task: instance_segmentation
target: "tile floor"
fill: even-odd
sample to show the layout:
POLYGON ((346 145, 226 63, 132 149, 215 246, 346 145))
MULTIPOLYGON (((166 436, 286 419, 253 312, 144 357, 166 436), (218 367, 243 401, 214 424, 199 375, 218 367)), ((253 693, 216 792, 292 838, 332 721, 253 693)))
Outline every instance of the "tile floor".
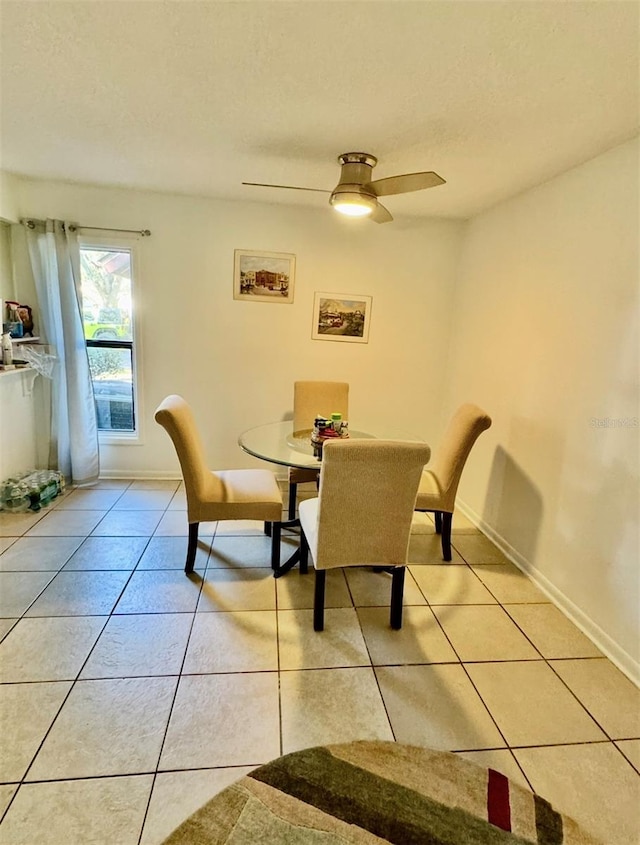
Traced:
POLYGON ((104 481, 92 489, 70 491, 42 513, 0 516, 0 843, 153 845, 215 793, 257 765, 304 746, 373 737, 449 750, 497 769, 545 796, 610 845, 636 845, 640 840, 640 691, 461 515, 454 518, 454 561, 444 565, 429 517, 416 515, 406 587, 404 628, 397 633, 388 628, 389 575, 354 569, 328 573, 326 628, 321 635, 312 630, 313 573, 301 577, 297 570, 275 582, 269 568, 269 542, 258 523, 222 523, 203 526, 194 575, 185 577, 186 524, 184 495, 177 482, 104 481))

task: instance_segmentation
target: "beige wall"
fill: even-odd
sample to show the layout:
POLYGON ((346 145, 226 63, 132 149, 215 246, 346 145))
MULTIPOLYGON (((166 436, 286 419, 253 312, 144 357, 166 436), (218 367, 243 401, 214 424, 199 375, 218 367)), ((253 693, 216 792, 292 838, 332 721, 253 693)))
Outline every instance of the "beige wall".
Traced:
POLYGON ((143 446, 107 446, 100 451, 104 473, 160 474, 177 471, 177 462, 165 432, 153 422, 153 411, 165 394, 179 392, 193 404, 203 432, 208 459, 217 468, 258 465, 256 460, 239 451, 237 435, 246 428, 282 418, 292 410, 292 383, 296 378, 341 379, 351 383, 351 419, 353 427, 375 415, 389 413, 397 425, 433 440, 439 430, 444 376, 442 367, 446 353, 454 278, 464 223, 443 221, 412 221, 379 226, 369 221, 342 220, 321 203, 318 210, 233 202, 25 180, 20 187, 21 216, 56 217, 94 226, 149 228, 153 236, 138 241, 140 259, 137 300, 141 317, 143 446), (294 253, 297 257, 294 301, 292 305, 234 301, 232 294, 233 261, 235 248, 294 253), (317 291, 366 294, 373 297, 369 344, 311 340, 313 292, 317 291))
POLYGON ((633 142, 621 146, 472 220, 460 260, 448 377, 447 409, 471 398, 492 414, 494 425, 482 438, 463 478, 460 495, 473 516, 503 545, 628 672, 638 677, 640 585, 638 543, 638 489, 639 444, 638 415, 638 144, 633 142))

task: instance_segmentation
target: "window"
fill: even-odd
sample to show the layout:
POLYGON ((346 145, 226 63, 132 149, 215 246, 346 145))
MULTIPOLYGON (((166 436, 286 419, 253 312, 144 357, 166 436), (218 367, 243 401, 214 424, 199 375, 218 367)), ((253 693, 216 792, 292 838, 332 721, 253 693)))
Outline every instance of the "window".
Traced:
POLYGON ((114 247, 86 241, 80 245, 83 323, 95 399, 99 431, 126 438, 137 434, 134 329, 132 288, 133 278, 133 256, 131 247, 114 247))

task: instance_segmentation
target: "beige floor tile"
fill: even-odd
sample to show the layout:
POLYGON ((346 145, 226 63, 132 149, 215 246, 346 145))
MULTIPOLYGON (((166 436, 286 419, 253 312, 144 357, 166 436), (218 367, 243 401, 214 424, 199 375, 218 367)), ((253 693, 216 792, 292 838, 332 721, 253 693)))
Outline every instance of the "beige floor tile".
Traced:
POLYGON ((548 603, 549 599, 538 588, 526 574, 510 563, 499 565, 480 565, 471 567, 486 587, 490 590, 500 603, 548 603))
MULTIPOLYGON (((5 785, 0 785, 0 817, 1 819, 18 788, 18 784, 7 784, 5 785)), ((0 842, 2 840, 3 833, 0 825, 0 842)))
POLYGON ((47 779, 76 778, 106 775, 143 773, 155 770, 177 682, 176 677, 156 678, 147 677, 80 681, 76 683, 29 771, 27 781, 47 779))
POLYGON ((418 606, 410 606, 403 609, 403 624, 400 630, 392 630, 389 623, 389 610, 385 608, 358 608, 358 615, 373 665, 397 665, 457 662, 458 659, 439 626, 430 608, 418 606))
POLYGON ((411 534, 416 536, 427 535, 433 535, 435 532, 435 526, 432 518, 430 514, 423 512, 415 511, 413 515, 411 529, 411 534))
POLYGON ((0 680, 5 683, 36 681, 75 680, 107 620, 107 616, 84 616, 80 617, 25 618, 20 620, 0 646, 0 680))
POLYGON ((174 493, 170 490, 145 490, 129 489, 122 494, 113 506, 113 510, 166 510, 172 500, 174 493))
POLYGON ((84 679, 113 678, 179 674, 185 654, 192 622, 192 614, 186 613, 154 614, 111 616, 80 675, 84 679))
MULTIPOLYGON (((259 536, 238 536, 216 535, 213 541, 208 564, 209 568, 231 568, 252 567, 257 568, 264 567, 271 568, 271 539, 263 534, 259 536)), ((281 557, 283 562, 297 548, 298 542, 284 536, 281 548, 281 557)))
POLYGON ((528 660, 540 660, 540 655, 500 606, 492 605, 435 606, 432 609, 462 662, 475 661, 528 660))
POLYGON ((183 485, 182 484, 173 495, 167 510, 176 511, 174 510, 187 511, 187 506, 186 493, 183 485))
POLYGON ((105 516, 106 510, 61 510, 57 509, 49 512, 27 532, 28 536, 87 536, 92 532, 105 516))
POLYGON ((11 618, 21 616, 55 576, 53 571, 47 572, 0 572, 0 618, 11 618))
POLYGON ((130 571, 63 571, 58 573, 27 612, 28 616, 104 615, 111 612, 131 574, 130 571))
POLYGON ((636 739, 634 740, 619 740, 614 743, 617 746, 640 774, 640 739, 636 739))
POLYGON ((202 574, 196 571, 188 575, 180 570, 136 570, 132 575, 114 610, 115 614, 174 613, 190 613, 195 611, 202 584, 202 574))
POLYGON ((150 537, 155 531, 162 516, 162 511, 154 510, 136 510, 122 511, 110 510, 92 532, 94 536, 150 537))
POLYGON ((640 739, 640 690, 606 658, 584 660, 561 660, 552 662, 553 668, 565 682, 607 734, 613 739, 640 739))
POLYGON ((13 537, 4 537, 0 536, 0 555, 4 552, 9 548, 16 542, 17 538, 13 537))
POLYGON ((134 777, 103 778, 87 780, 75 780, 36 784, 26 784, 21 787, 0 828, 0 842, 18 845, 61 845, 61 843, 91 845, 137 845, 153 780, 151 774, 134 777))
POLYGON ((70 558, 64 567, 64 571, 73 570, 133 570, 150 539, 146 537, 102 537, 92 536, 85 539, 80 547, 70 558))
POLYGON ((123 495, 123 490, 93 489, 76 489, 59 499, 54 500, 56 504, 56 510, 85 510, 108 511, 119 499, 123 495))
POLYGON ((82 489, 105 490, 118 490, 123 491, 129 488, 132 483, 130 479, 101 478, 88 488, 79 488, 82 489))
POLYGON ((227 536, 265 536, 264 531, 264 522, 256 520, 222 520, 217 523, 216 537, 227 536))
POLYGON ((32 684, 0 684, 0 781, 9 782, 18 782, 23 776, 71 687, 70 681, 32 684))
POLYGON ((242 765, 255 767, 280 755, 278 691, 278 674, 274 672, 189 676, 181 678, 160 762, 160 770, 242 765))
POLYGON ((325 628, 321 633, 313 630, 313 611, 308 609, 286 610, 278 610, 278 635, 280 662, 281 669, 313 669, 337 667, 370 666, 371 664, 356 612, 354 608, 325 608, 325 628))
MULTIPOLYGON (((302 575, 297 567, 285 576, 276 579, 277 601, 279 610, 310 608, 314 607, 314 595, 315 573, 311 564, 307 575, 302 575)), ((325 586, 325 608, 340 607, 352 607, 353 603, 345 580, 344 569, 327 570, 325 586)))
POLYGON ((505 609, 509 615, 546 658, 598 657, 602 654, 598 649, 558 608, 551 604, 508 604, 505 609))
POLYGON ((467 671, 510 746, 541 745, 558 743, 599 741, 607 738, 553 672, 546 663, 538 661, 527 662, 467 664, 467 671))
POLYGON ((5 619, 0 619, 0 640, 4 639, 5 635, 10 631, 19 620, 16 618, 9 618, 5 619))
POLYGON ((376 673, 397 742, 424 746, 449 751, 505 747, 505 743, 461 665, 446 665, 391 667, 376 668, 376 673))
POLYGON ((45 571, 49 570, 58 571, 67 561, 83 541, 83 537, 21 537, 5 553, 0 556, 0 571, 45 571))
POLYGON ((480 766, 487 768, 491 768, 495 771, 500 772, 512 781, 529 790, 530 786, 515 758, 509 749, 491 749, 489 750, 467 751, 457 752, 458 755, 480 766))
POLYGON ((449 562, 444 562, 442 554, 441 540, 438 535, 432 534, 430 535, 412 534, 410 539, 408 555, 409 564, 439 564, 447 567, 451 564, 465 564, 465 562, 458 552, 452 546, 452 560, 449 562))
POLYGON ((494 604, 496 600, 481 582, 473 570, 466 566, 455 566, 442 564, 415 566, 410 568, 411 573, 419 587, 431 605, 494 604))
MULTIPOLYGON (((178 569, 184 571, 187 551, 187 538, 182 536, 156 536, 152 537, 145 549, 137 565, 137 570, 178 569)), ((194 568, 198 571, 203 571, 206 567, 212 540, 211 536, 199 537, 194 568)))
POLYGON ((481 535, 480 529, 460 510, 456 509, 454 511, 452 523, 452 534, 466 534, 481 535))
MULTIPOLYGON (((180 536, 187 537, 189 529, 186 511, 168 510, 160 517, 155 530, 155 536, 180 536)), ((199 539, 210 541, 215 533, 217 524, 216 522, 202 522, 199 528, 199 539)), ((158 516, 158 512, 153 512, 158 516)))
POLYGON ((535 791, 551 802, 556 809, 567 814, 607 845, 637 845, 640 840, 640 777, 611 743, 519 749, 513 752, 523 768, 535 791))
POLYGON ((139 479, 131 481, 130 485, 128 489, 139 491, 145 491, 156 490, 169 491, 173 494, 177 491, 181 484, 180 479, 139 479))
POLYGON ((275 610, 267 611, 251 611, 204 613, 197 614, 193 626, 183 670, 183 674, 266 671, 278 671, 277 621, 275 610))
POLYGON ((482 534, 466 534, 456 533, 452 538, 452 544, 466 562, 470 564, 489 564, 493 563, 497 564, 509 562, 506 557, 495 545, 492 541, 482 534))
POLYGON ((285 672, 281 672, 281 695, 283 755, 307 747, 330 743, 338 743, 361 739, 393 740, 393 736, 372 668, 341 668, 285 672))
POLYGON ((30 511, 19 513, 10 513, 6 511, 0 512, 0 537, 11 538, 23 535, 37 524, 45 515, 45 511, 36 512, 30 511))
POLYGON ((271 570, 266 568, 243 568, 238 570, 208 569, 202 587, 202 591, 198 605, 198 611, 268 610, 276 610, 275 581, 271 570))
MULTIPOLYGON (((356 607, 373 606, 390 606, 392 576, 385 572, 374 572, 371 567, 350 567, 344 569, 345 577, 356 607)), ((410 571, 406 570, 403 597, 403 605, 426 605, 426 600, 419 589, 410 571)))
POLYGON ((160 845, 176 827, 223 789, 252 771, 252 767, 230 767, 224 768, 162 773, 156 777, 140 845, 160 845))

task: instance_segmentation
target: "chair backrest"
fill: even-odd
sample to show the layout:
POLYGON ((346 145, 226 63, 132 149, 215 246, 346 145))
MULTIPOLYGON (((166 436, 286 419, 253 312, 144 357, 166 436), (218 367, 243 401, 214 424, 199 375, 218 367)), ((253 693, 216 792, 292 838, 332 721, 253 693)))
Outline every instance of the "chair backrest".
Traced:
POLYGON ((317 547, 313 564, 319 569, 366 564, 405 565, 412 519, 421 473, 430 456, 430 448, 426 443, 397 441, 355 440, 331 441, 324 444, 319 493, 317 547))
POLYGON ((442 441, 434 457, 433 465, 428 468, 437 481, 444 501, 449 504, 452 511, 461 474, 471 449, 479 435, 491 426, 492 422, 491 417, 479 407, 470 403, 461 405, 451 419, 446 430, 442 441))
POLYGON ((341 413, 344 419, 348 420, 349 407, 348 409, 349 384, 342 382, 320 381, 295 381, 294 386, 294 431, 300 431, 313 428, 314 419, 319 414, 327 416, 335 412, 341 413))
POLYGON ((164 399, 155 412, 155 420, 166 430, 174 444, 180 464, 184 482, 190 519, 198 504, 204 501, 221 500, 223 493, 222 481, 207 468, 202 442, 196 426, 192 410, 186 401, 180 395, 169 395, 164 399))

